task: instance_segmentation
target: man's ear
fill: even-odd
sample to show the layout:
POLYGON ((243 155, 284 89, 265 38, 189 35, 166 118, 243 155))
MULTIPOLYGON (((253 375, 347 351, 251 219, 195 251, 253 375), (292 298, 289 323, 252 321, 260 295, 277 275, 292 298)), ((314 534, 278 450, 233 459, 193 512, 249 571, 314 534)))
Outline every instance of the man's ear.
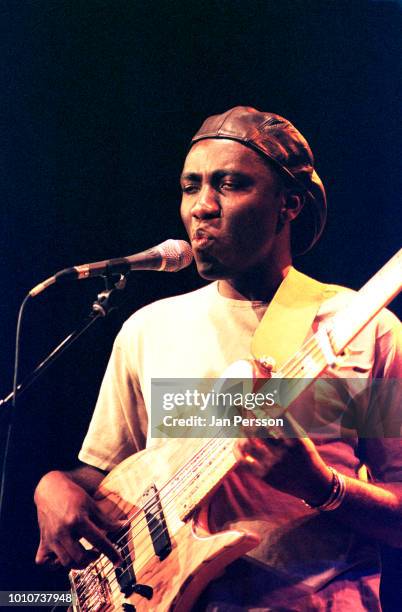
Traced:
POLYGON ((301 211, 304 205, 304 194, 292 192, 288 192, 283 194, 283 202, 279 212, 278 218, 277 233, 281 231, 285 223, 293 221, 297 217, 301 211))
POLYGON ((288 192, 285 196, 285 202, 282 207, 280 211, 280 215, 282 223, 284 223, 287 221, 292 221, 298 216, 302 209, 304 205, 304 195, 300 193, 288 192))

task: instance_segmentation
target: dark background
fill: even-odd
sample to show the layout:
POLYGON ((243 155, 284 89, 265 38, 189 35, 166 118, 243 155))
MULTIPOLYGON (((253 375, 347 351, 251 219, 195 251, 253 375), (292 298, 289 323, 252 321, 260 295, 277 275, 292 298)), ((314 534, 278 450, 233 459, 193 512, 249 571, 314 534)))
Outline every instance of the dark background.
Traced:
MULTIPOLYGON (((329 215, 327 230, 314 251, 295 262, 301 270, 323 280, 358 288, 400 247, 401 139, 401 3, 394 1, 254 1, 142 2, 135 0, 41 0, 0 1, 1 125, 1 277, 0 398, 11 389, 15 326, 19 304, 29 289, 41 280, 70 265, 136 253, 169 237, 185 238, 178 215, 179 198, 178 179, 189 139, 205 117, 242 103, 285 115, 306 135, 316 156, 318 171, 328 191, 329 215)), ((48 469, 72 467, 91 413, 114 336, 125 318, 135 309, 155 299, 194 288, 201 283, 193 269, 173 275, 144 272, 131 275, 122 309, 95 325, 19 402, 9 460, 5 513, 2 532, 1 589, 64 588, 63 577, 34 567, 33 558, 38 537, 31 498, 35 482, 48 469)), ((21 377, 84 318, 103 283, 98 279, 52 288, 28 303, 23 324, 21 377)), ((389 609, 397 609, 401 565, 398 554, 387 552, 385 594, 389 609)), ((402 304, 397 299, 391 308, 401 316, 402 304)))

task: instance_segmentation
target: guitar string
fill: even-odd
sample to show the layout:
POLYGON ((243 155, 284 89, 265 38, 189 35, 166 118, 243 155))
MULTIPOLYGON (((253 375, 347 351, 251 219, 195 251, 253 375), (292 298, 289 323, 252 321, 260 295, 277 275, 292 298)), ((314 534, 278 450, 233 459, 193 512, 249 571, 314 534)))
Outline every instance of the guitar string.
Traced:
MULTIPOLYGON (((138 555, 138 559, 136 559, 137 563, 139 562, 140 556, 141 555, 138 555)), ((139 551, 140 549, 140 542, 137 548, 138 548, 139 551)), ((208 446, 206 445, 204 445, 203 449, 206 450, 204 449, 208 446)), ((143 529, 146 529, 146 527, 145 525, 143 529)), ((136 534, 137 536, 140 534, 136 534)), ((163 500, 163 497, 162 498, 163 500)))
MULTIPOLYGON (((147 558, 146 555, 151 549, 151 542, 148 538, 146 549, 143 549, 143 542, 139 543, 136 547, 137 554, 135 559, 136 567, 135 571, 137 572, 142 571, 142 569, 154 555, 154 550, 152 550, 152 554, 147 558), (145 562, 143 564, 143 557, 145 562)), ((109 588, 113 590, 113 583, 115 582, 115 578, 109 582, 109 588)), ((166 520, 171 513, 168 508, 166 511, 166 520)), ((209 471, 212 472, 215 470, 213 465, 209 467, 209 471)), ((87 589, 85 594, 84 594, 87 599, 90 594, 87 589)), ((117 579, 116 580, 116 589, 118 588, 117 579)), ((98 586, 100 581, 97 579, 98 586)), ((105 571, 105 565, 102 569, 105 571)), ((129 563, 132 563, 131 558, 129 563)), ((124 554, 126 560, 128 559, 124 554)), ((129 571, 130 567, 126 569, 129 571)), ((227 444, 226 440, 224 444, 227 444)), ((110 569, 113 571, 113 568, 110 569)))
MULTIPOLYGON (((165 488, 167 488, 175 478, 177 479, 175 484, 174 484, 173 488, 169 489, 169 493, 175 493, 175 489, 180 488, 184 482, 179 480, 179 477, 182 471, 188 470, 188 466, 187 464, 181 468, 174 477, 173 477, 161 488, 161 492, 165 488)), ((209 439, 197 452, 192 458, 191 462, 196 463, 199 455, 206 452, 208 446, 216 445, 221 441, 217 438, 209 439)), ((122 531, 128 523, 129 525, 129 529, 134 529, 139 526, 141 522, 145 519, 143 515, 137 523, 131 524, 130 516, 118 531, 118 533, 122 531)), ((126 536, 128 532, 124 532, 120 539, 116 541, 116 544, 122 541, 126 536)), ((139 510, 136 514, 132 515, 132 519, 133 518, 143 514, 143 510, 139 510)), ((158 499, 156 503, 149 507, 149 511, 153 510, 158 503, 158 499)), ((91 566, 85 569, 80 571, 83 572, 90 571, 91 566)), ((157 494, 153 497, 157 499, 157 494)), ((124 551, 124 546, 120 548, 124 551)))
MULTIPOLYGON (((295 369, 295 366, 296 368, 298 364, 293 361, 292 368, 288 368, 289 373, 292 370, 290 369, 295 369)), ((208 442, 205 446, 200 449, 200 453, 208 447, 208 442)), ((127 522, 126 520, 126 525, 130 520, 129 518, 127 522)), ((310 339, 313 340, 314 340, 314 336, 310 339)), ((185 465, 184 468, 186 468, 189 466, 185 465)), ((146 529, 147 525, 146 527, 145 525, 143 529, 146 529)), ((305 346, 304 349, 307 349, 307 346, 305 346)), ((319 347, 312 347, 314 348, 318 348, 319 350, 319 347)), ((161 497, 164 498, 162 497, 164 496, 159 496, 161 500, 161 497)), ((166 485, 165 484, 163 488, 165 488, 166 485)), ((134 518, 135 515, 134 514, 132 518, 134 518)), ((285 367, 282 369, 285 370, 285 367)), ((137 516, 139 513, 138 511, 137 516)), ((316 352, 315 350, 314 352, 316 352)), ((283 373, 285 373, 284 371, 283 373)), ((166 484, 168 484, 167 482, 166 484)), ((161 490, 162 492, 162 489, 161 490)))
MULTIPOLYGON (((147 546, 143 549, 143 542, 136 543, 136 551, 141 551, 135 559, 135 572, 141 572, 143 568, 147 565, 148 561, 155 557, 154 550, 151 546, 151 542, 148 536, 147 546), (145 556, 149 554, 148 558, 145 556), (151 555, 149 553, 152 551, 151 555)), ((109 584, 109 588, 111 589, 111 594, 113 595, 119 590, 120 592, 119 586, 117 583, 117 579, 112 579, 109 584)), ((167 520, 171 513, 169 510, 166 510, 166 518, 167 520)), ((92 593, 87 590, 86 595, 85 593, 87 599, 92 593)), ((213 465, 209 467, 209 471, 213 471, 214 467, 213 465)), ((96 585, 93 585, 92 594, 96 589, 96 585)), ((107 567, 103 566, 104 573, 107 567)), ((110 574, 113 570, 113 566, 109 572, 109 573, 110 574)), ((132 537, 136 538, 137 533, 132 537)), ((130 563, 134 563, 133 562, 130 558, 130 563)), ((125 557, 126 561, 129 557, 125 557)), ((127 571, 131 570, 127 567, 127 571)), ((166 527, 164 531, 167 531, 166 527)))
MULTIPOLYGON (((146 545, 141 552, 135 559, 135 572, 140 573, 147 565, 152 558, 155 558, 155 552, 152 544, 148 536, 147 540, 146 545)), ((114 579, 109 582, 109 587, 113 596, 119 591, 119 585, 115 579, 114 579)), ((207 469, 212 473, 216 467, 214 465, 210 465, 207 469)), ((171 513, 169 509, 166 512, 166 518, 168 518, 171 513)), ((140 544, 134 549, 139 550, 140 548, 140 544)), ((225 445, 227 442, 225 439, 225 445)), ((166 504, 163 505, 166 507, 166 504)), ((129 571, 129 568, 126 569, 129 571)), ((136 537, 136 533, 134 537, 136 537)))
MULTIPOLYGON (((127 536, 128 531, 124 531, 127 524, 129 525, 129 530, 132 530, 139 526, 144 519, 143 510, 139 510, 131 516, 136 519, 140 514, 141 516, 140 520, 137 523, 131 524, 130 517, 128 518, 118 531, 118 533, 123 533, 120 539, 115 542, 118 544, 127 536)), ((176 483, 173 483, 170 492, 175 493, 175 489, 179 488, 181 484, 179 478, 182 472, 186 470, 187 466, 185 465, 180 469, 174 477, 169 480, 163 488, 167 487, 173 482, 175 477, 177 478, 176 483)), ((199 455, 206 452, 207 447, 217 441, 213 440, 207 440, 192 458, 192 462, 197 462, 199 455)), ((80 576, 85 579, 85 572, 91 573, 91 564, 86 569, 81 571, 80 576)), ((154 504, 149 507, 149 511, 155 508, 156 504, 154 504)), ((124 546, 120 548, 124 552, 124 546)), ((157 498, 156 494, 153 498, 157 498)))
MULTIPOLYGON (((167 501, 168 496, 166 494, 162 497, 160 501, 165 503, 165 508, 177 497, 176 490, 174 490, 178 488, 176 484, 168 492, 169 497, 171 497, 171 500, 167 501)), ((218 438, 211 440, 215 447, 212 452, 209 456, 211 457, 219 452, 219 447, 223 439, 216 439, 218 438)), ((130 525, 130 529, 133 530, 141 525, 141 523, 144 523, 145 519, 144 515, 142 515, 140 520, 134 525, 130 525)), ((192 482, 187 482, 183 479, 179 484, 182 489, 184 483, 184 489, 189 486, 192 482)), ((189 481, 194 474, 192 473, 188 473, 185 478, 189 481)), ((141 531, 136 533, 136 537, 138 537, 143 529, 141 531)), ((121 546, 121 550, 124 551, 125 546, 121 546)), ((154 530, 149 534, 152 535, 154 530)), ((224 443, 227 444, 227 439, 224 443)), ((146 528, 147 524, 143 527, 146 528)))
MULTIPOLYGON (((135 557, 135 565, 136 563, 135 572, 137 573, 142 571, 142 570, 155 555, 154 549, 148 537, 148 540, 140 555, 135 557), (152 549, 152 554, 147 557, 147 556, 151 551, 152 549)), ((113 578, 113 579, 109 581, 110 594, 112 595, 116 594, 119 589, 119 586, 117 578, 113 578)), ((175 507, 166 512, 166 519, 175 511, 175 507)), ((215 467, 211 465, 207 468, 213 472, 215 467)), ((109 571, 109 576, 114 570, 113 566, 109 571)), ((127 567, 124 573, 127 571, 129 572, 131 568, 127 567)), ((129 559, 128 555, 125 560, 129 559)), ((110 564, 110 560, 106 563, 110 564)), ((226 438, 225 443, 226 445, 227 443, 226 438)), ((104 565, 104 571, 106 568, 104 565)), ((124 574, 122 572, 121 576, 124 574)), ((167 528, 164 529, 167 531, 167 528)))
MULTIPOLYGON (((80 591, 85 590, 86 586, 89 586, 89 589, 92 586, 91 581, 95 589, 97 583, 99 585, 106 580, 108 576, 115 570, 112 566, 106 575, 104 575, 102 581, 97 580, 93 575, 93 580, 86 583, 86 585, 84 584, 82 589, 78 588, 82 585, 79 585, 77 589, 77 595, 81 595, 80 591)), ((141 549, 146 540, 144 539, 136 545, 136 552, 141 551, 135 558, 136 563, 142 562, 143 552, 141 549)), ((167 506, 169 506, 175 498, 174 495, 171 500, 164 505, 165 510, 165 517, 167 518, 175 512, 175 508, 170 509, 166 510, 167 506)), ((110 564, 110 562, 103 554, 103 558, 97 560, 97 563, 103 563, 106 558, 106 565, 110 564)), ((130 567, 126 567, 123 571, 120 576, 121 577, 128 571, 130 571, 130 567)), ((110 588, 114 582, 117 582, 117 578, 115 578, 108 583, 110 588)), ((123 551, 124 549, 130 547, 129 541, 121 550, 123 551)), ((145 517, 142 517, 141 521, 137 522, 137 527, 141 522, 145 522, 145 517)), ((129 553, 126 557, 123 555, 124 560, 126 561, 130 559, 129 553)), ((93 562, 92 567, 87 568, 92 573, 93 566, 97 564, 93 562)), ((147 547, 149 550, 149 543, 147 543, 147 546, 144 551, 146 553, 148 552, 147 547)), ((140 534, 136 533, 134 537, 136 538, 140 534)), ((87 598, 90 596, 87 588, 87 598)), ((140 530, 145 531, 147 524, 146 526, 140 530)), ((105 564, 102 568, 103 572, 105 569, 105 564)), ((163 531, 167 531, 166 526, 163 531)), ((225 444, 227 444, 227 440, 225 440, 225 444)), ((209 468, 212 469, 213 465, 209 468)), ((222 442, 222 439, 218 440, 222 442)))
MULTIPOLYGON (((281 373, 283 377, 289 376, 293 369, 297 371, 297 367, 301 371, 302 369, 306 369, 305 365, 297 363, 303 358, 304 360, 310 351, 310 356, 312 357, 314 353, 321 352, 320 346, 316 344, 316 339, 314 335, 305 343, 305 345, 297 354, 298 358, 295 362, 294 357, 283 366, 281 373), (309 351, 308 344, 314 344, 309 351), (288 370, 286 373, 286 369, 288 370)), ((126 520, 125 525, 126 525, 134 518, 140 514, 143 510, 140 510, 130 518, 130 517, 126 520)), ((164 500, 163 495, 159 494, 159 498, 155 505, 162 502, 164 500)), ((141 532, 147 529, 148 524, 146 524, 135 537, 139 536, 141 532)), ((208 443, 202 447, 199 452, 203 452, 208 447, 208 443)), ((141 518, 136 525, 129 527, 132 529, 139 525, 141 521, 141 518)), ((187 464, 181 469, 188 469, 189 464, 187 464)), ((139 550, 140 546, 143 542, 139 542, 137 549, 139 550)), ((168 483, 162 487, 161 492, 165 488, 168 483)), ((138 559, 136 556, 136 560, 137 562, 141 555, 138 555, 138 559)), ((123 549, 130 544, 127 544, 121 548, 123 549)), ((173 491, 169 491, 170 494, 174 493, 174 489, 173 491)), ((143 517, 142 521, 146 521, 145 517, 143 517)), ((154 531, 157 529, 161 529, 157 526, 154 531)), ((323 366, 327 365, 325 361, 323 366)), ((158 494, 153 497, 158 497, 158 494)), ((173 476, 177 478, 177 475, 173 476)), ((122 537, 124 537, 128 534, 126 534, 122 537)), ((167 506, 169 503, 167 501, 167 506)), ((152 532, 150 534, 152 537, 152 532)), ((294 382, 297 384, 297 381, 294 382)), ((188 486, 188 484, 185 485, 188 486)))

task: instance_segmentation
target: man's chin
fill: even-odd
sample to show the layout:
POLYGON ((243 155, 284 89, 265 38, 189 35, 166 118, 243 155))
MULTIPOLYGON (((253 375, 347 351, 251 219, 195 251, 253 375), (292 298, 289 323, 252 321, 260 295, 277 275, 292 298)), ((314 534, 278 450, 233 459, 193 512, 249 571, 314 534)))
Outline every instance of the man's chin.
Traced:
POLYGON ((226 278, 229 276, 228 271, 220 262, 214 261, 215 262, 210 261, 208 262, 204 261, 200 262, 196 262, 198 274, 203 278, 207 280, 218 280, 226 278))

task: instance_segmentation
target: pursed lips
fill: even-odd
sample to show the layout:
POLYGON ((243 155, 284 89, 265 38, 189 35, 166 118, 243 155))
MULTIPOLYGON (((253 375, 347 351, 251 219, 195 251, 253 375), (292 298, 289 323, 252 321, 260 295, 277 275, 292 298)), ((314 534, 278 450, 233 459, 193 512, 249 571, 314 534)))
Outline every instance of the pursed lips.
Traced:
POLYGON ((193 248, 200 250, 207 249, 211 245, 212 245, 215 237, 208 231, 202 228, 198 228, 193 230, 191 236, 191 240, 193 248))
POLYGON ((211 239, 211 240, 215 238, 216 237, 213 232, 210 231, 209 228, 207 229, 203 227, 199 227, 194 229, 193 228, 191 235, 191 240, 211 239))

